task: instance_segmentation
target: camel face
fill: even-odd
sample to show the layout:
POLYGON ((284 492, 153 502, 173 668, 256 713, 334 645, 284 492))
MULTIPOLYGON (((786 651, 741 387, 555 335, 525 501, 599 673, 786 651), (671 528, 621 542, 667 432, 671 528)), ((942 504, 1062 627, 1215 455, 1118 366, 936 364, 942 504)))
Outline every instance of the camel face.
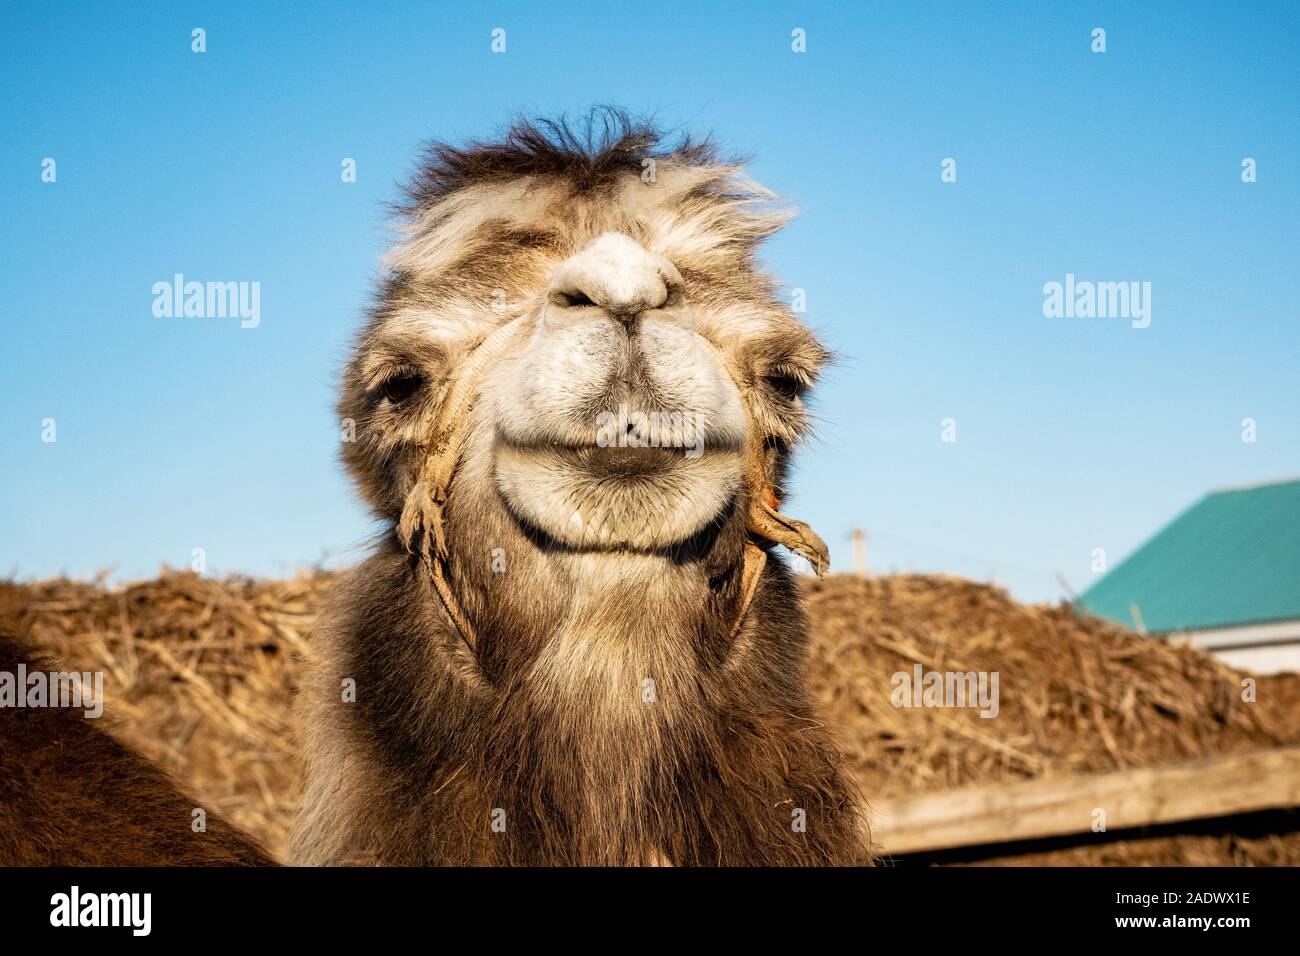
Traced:
POLYGON ((754 260, 758 244, 790 218, 770 193, 703 147, 662 148, 631 128, 593 152, 538 140, 436 151, 417 182, 401 239, 387 259, 389 276, 345 378, 340 414, 355 423, 356 440, 344 444, 344 457, 367 499, 386 520, 399 515, 438 439, 439 419, 492 334, 510 325, 510 339, 476 370, 464 409, 470 436, 463 454, 479 484, 489 479, 514 519, 571 548, 660 550, 723 523, 742 495, 748 454, 761 447, 769 474, 779 483, 787 454, 807 423, 802 400, 826 354, 754 260))
POLYGON ((516 515, 569 547, 663 548, 689 537, 729 507, 740 488, 747 423, 740 393, 717 347, 698 333, 685 284, 673 264, 622 233, 606 232, 561 263, 553 273, 529 334, 485 389, 497 438, 494 453, 496 482, 516 515))

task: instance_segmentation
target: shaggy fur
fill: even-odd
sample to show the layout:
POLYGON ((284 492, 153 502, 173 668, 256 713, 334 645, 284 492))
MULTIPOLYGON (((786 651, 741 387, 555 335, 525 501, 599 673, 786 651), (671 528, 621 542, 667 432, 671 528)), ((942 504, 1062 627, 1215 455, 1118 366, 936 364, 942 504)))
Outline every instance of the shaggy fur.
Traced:
POLYGON ((857 864, 870 860, 856 799, 838 769, 838 754, 811 710, 804 687, 807 629, 790 574, 769 560, 743 627, 736 635, 746 534, 742 442, 757 447, 777 487, 806 416, 802 400, 827 353, 782 303, 753 258, 758 244, 789 217, 770 196, 705 144, 666 145, 653 130, 606 111, 578 131, 564 124, 519 124, 499 143, 433 148, 411 191, 402 241, 389 257, 390 275, 344 376, 340 410, 357 428, 343 455, 363 494, 386 524, 396 523, 430 449, 432 423, 466 359, 492 330, 520 318, 530 333, 486 373, 445 510, 450 585, 477 635, 473 647, 453 625, 423 566, 392 535, 339 587, 312 640, 318 657, 301 696, 307 788, 294 842, 295 861, 310 864, 857 864), (699 460, 604 458, 583 434, 595 413, 622 402, 654 403, 679 413, 703 404, 707 453, 699 460))
MULTIPOLYGON (((195 802, 183 794, 162 771, 100 729, 80 711, 63 708, 24 708, 0 710, 0 866, 138 866, 273 865, 274 861, 252 840, 209 812, 204 833, 191 830, 195 802)), ((18 641, 14 635, 0 627, 0 670, 16 673, 20 661, 31 671, 56 669, 18 641)))

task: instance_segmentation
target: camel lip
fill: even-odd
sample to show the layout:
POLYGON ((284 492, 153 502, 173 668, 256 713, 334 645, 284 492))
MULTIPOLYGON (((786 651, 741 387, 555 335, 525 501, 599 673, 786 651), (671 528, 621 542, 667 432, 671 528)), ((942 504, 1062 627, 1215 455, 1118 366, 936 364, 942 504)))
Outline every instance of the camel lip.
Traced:
POLYGON ((659 474, 671 469, 684 458, 688 449, 645 447, 587 447, 571 453, 579 466, 591 472, 612 477, 622 476, 659 474))
POLYGON ((696 460, 711 454, 736 454, 743 451, 743 441, 716 437, 706 434, 699 435, 692 443, 665 444, 629 437, 621 441, 610 442, 578 439, 521 440, 498 427, 496 434, 497 445, 522 453, 555 454, 607 455, 617 457, 614 453, 630 453, 634 456, 643 454, 649 459, 660 453, 670 458, 682 458, 696 460))
POLYGON ((683 463, 699 457, 692 448, 682 448, 639 446, 620 447, 614 446, 604 447, 595 444, 575 445, 556 443, 542 443, 522 444, 507 442, 508 447, 514 452, 535 455, 548 461, 601 477, 647 477, 668 472, 683 463))

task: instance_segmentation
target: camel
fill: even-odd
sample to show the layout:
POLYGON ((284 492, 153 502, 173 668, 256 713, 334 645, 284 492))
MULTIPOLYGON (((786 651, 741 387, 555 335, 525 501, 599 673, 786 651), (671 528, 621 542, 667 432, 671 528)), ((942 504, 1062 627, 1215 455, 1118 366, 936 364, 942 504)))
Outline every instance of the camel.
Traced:
MULTIPOLYGON (((43 706, 0 710, 0 866, 270 866, 275 862, 256 842, 212 813, 205 814, 204 826, 196 829, 194 811, 200 805, 181 791, 162 770, 100 728, 79 709, 43 706)), ((6 625, 0 623, 0 671, 10 674, 56 669, 6 625)))
POLYGON ((841 772, 837 750, 811 708, 804 685, 807 630, 793 573, 768 553, 779 543, 826 570, 827 548, 810 528, 778 510, 790 457, 809 420, 804 399, 829 353, 778 297, 778 285, 756 264, 756 249, 789 219, 789 210, 707 142, 676 141, 615 111, 597 111, 583 123, 519 120, 500 141, 431 146, 412 185, 375 305, 343 372, 339 414, 356 428, 342 455, 361 494, 386 528, 373 553, 338 585, 313 635, 313 665, 300 696, 306 787, 292 842, 292 860, 303 865, 853 865, 872 859, 859 798, 841 772))

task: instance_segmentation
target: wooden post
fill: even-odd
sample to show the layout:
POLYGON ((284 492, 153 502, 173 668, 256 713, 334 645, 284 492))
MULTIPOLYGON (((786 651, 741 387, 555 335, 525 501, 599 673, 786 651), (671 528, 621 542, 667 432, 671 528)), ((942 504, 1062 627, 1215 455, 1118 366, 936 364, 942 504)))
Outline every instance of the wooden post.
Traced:
POLYGON ((853 528, 853 563, 854 573, 863 576, 867 575, 866 547, 865 532, 861 527, 853 528))

